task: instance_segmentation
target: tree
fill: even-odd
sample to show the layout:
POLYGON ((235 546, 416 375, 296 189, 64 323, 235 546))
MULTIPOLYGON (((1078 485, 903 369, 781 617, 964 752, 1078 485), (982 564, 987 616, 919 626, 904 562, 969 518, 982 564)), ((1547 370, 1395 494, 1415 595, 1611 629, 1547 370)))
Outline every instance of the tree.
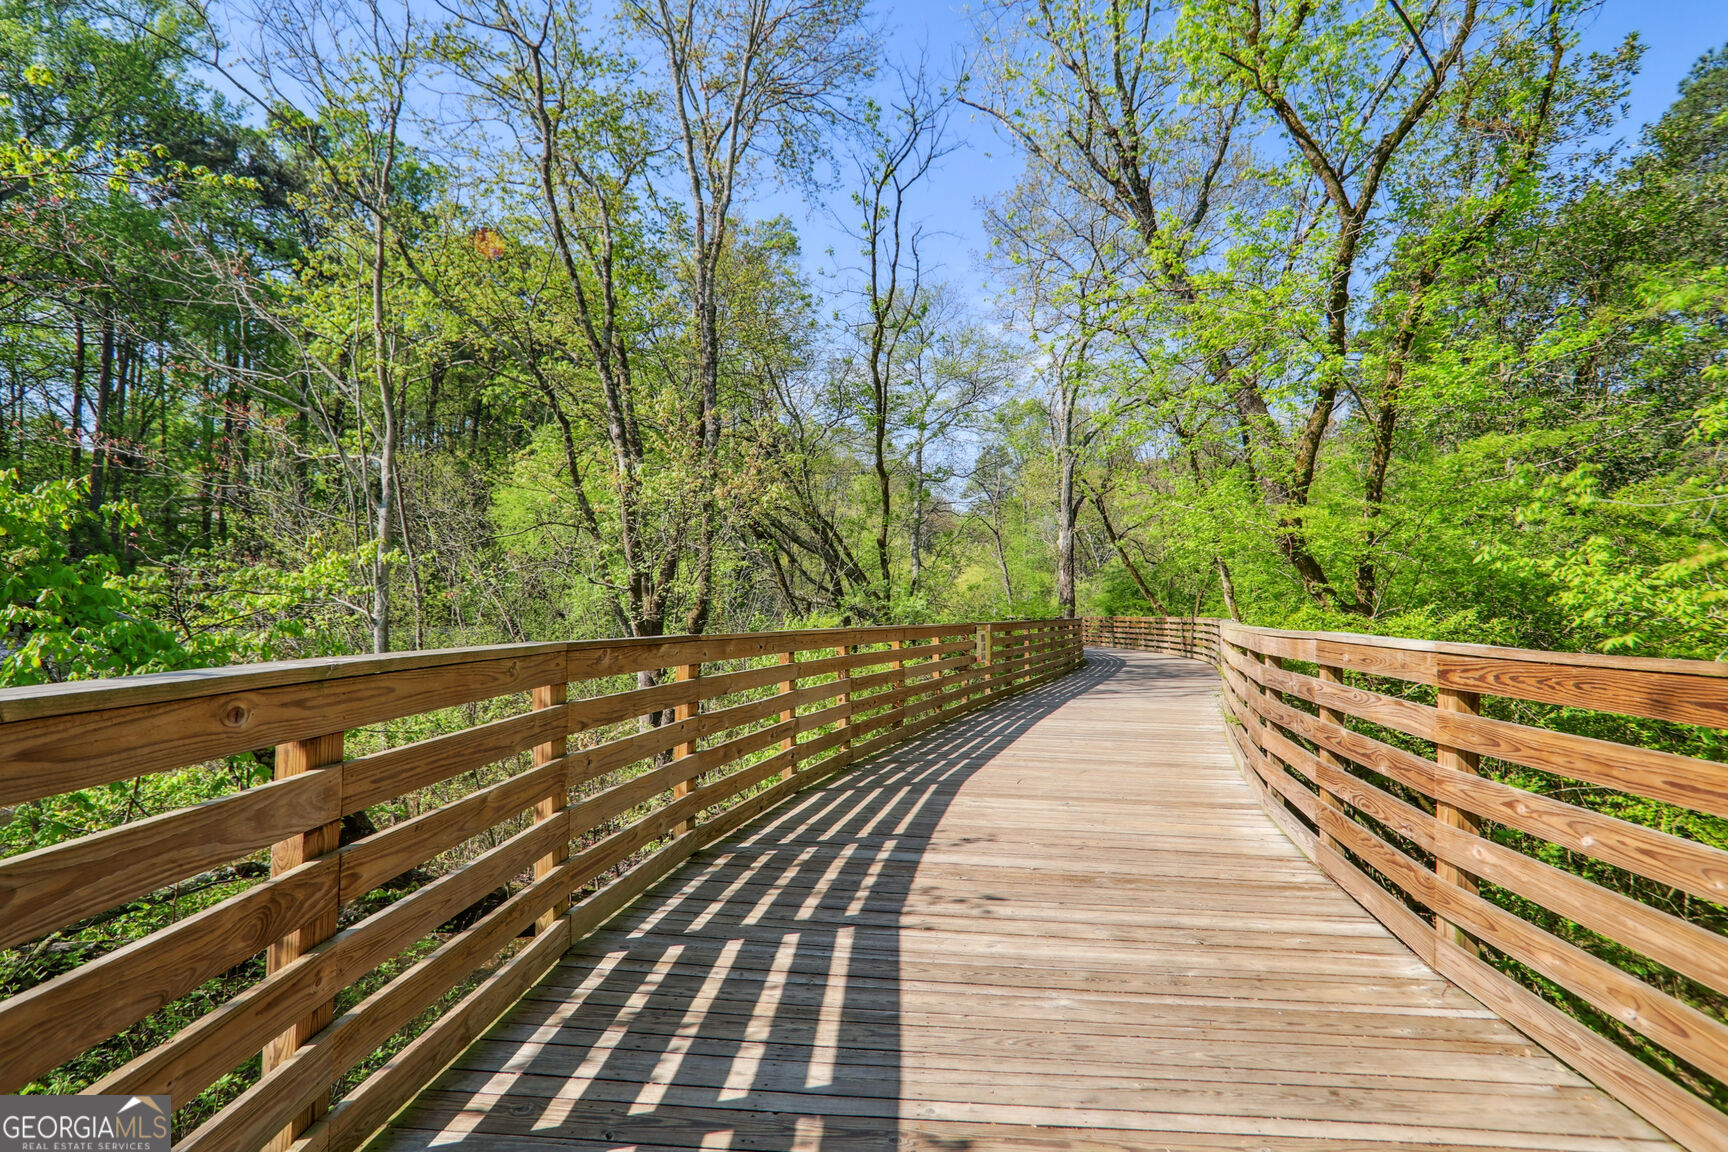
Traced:
MULTIPOLYGON (((709 490, 718 490, 721 440, 727 417, 721 387, 720 273, 744 182, 766 161, 791 176, 808 174, 822 152, 824 133, 841 118, 848 94, 875 69, 875 53, 860 25, 862 0, 626 0, 625 9, 655 51, 658 71, 668 93, 675 143, 686 186, 690 337, 687 372, 696 398, 695 440, 709 490)), ((687 632, 702 633, 712 612, 715 549, 720 503, 716 495, 705 498, 697 521, 694 588, 685 624, 687 632)))
POLYGON ((1123 226, 1101 323, 1117 352, 1138 363, 1136 392, 1116 407, 1149 432, 1144 404, 1194 468, 1188 480, 1223 497, 1217 533, 1258 522, 1312 604, 1369 615, 1382 609, 1389 524, 1383 517, 1413 361, 1425 355, 1433 296, 1444 298, 1528 206, 1533 182, 1560 140, 1585 128, 1615 76, 1567 56, 1580 10, 1565 3, 1534 10, 1481 8, 1471 0, 1428 3, 1410 11, 1390 5, 1276 6, 1256 0, 1187 4, 1176 18, 1153 5, 1021 4, 993 40, 993 85, 978 102, 1021 140, 1037 174, 1123 226), (1358 471, 1355 519, 1311 507, 1332 454, 1356 451, 1358 419, 1369 433, 1358 471), (1249 142, 1269 134, 1280 144, 1257 155, 1249 142), (1235 498, 1253 493, 1260 507, 1245 510, 1235 498))
POLYGON ((1077 528, 1085 497, 1078 474, 1101 430, 1089 411, 1115 354, 1110 315, 1118 308, 1114 297, 1132 275, 1119 240, 1121 226, 1092 202, 1030 174, 1027 180, 986 215, 999 257, 1009 266, 1009 314, 1033 333, 1044 359, 1039 371, 1054 477, 1056 599, 1063 616, 1074 616, 1077 603, 1077 528))
MULTIPOLYGON (((930 332, 926 322, 933 302, 924 267, 924 229, 911 214, 910 199, 915 188, 954 146, 947 138, 948 95, 934 90, 922 68, 899 75, 899 95, 886 110, 872 103, 865 110, 862 148, 852 158, 855 186, 849 196, 854 217, 847 224, 861 260, 857 315, 852 321, 857 350, 841 382, 850 392, 854 373, 859 376, 860 408, 875 484, 875 549, 877 585, 873 592, 879 619, 890 616, 895 596, 894 563, 889 546, 894 524, 892 455, 901 380, 919 337, 930 332)), ((914 525, 913 557, 916 568, 919 552, 914 525)))
POLYGON ((969 450, 990 424, 991 410, 1009 396, 1024 371, 1024 350, 973 314, 951 286, 937 285, 930 291, 928 304, 904 360, 905 369, 898 406, 898 465, 908 489, 907 548, 909 559, 908 593, 914 599, 928 595, 927 568, 943 534, 934 531, 933 518, 950 504, 950 486, 970 470, 969 450))
POLYGON ((0 548, 4 549, 4 576, 0 578, 0 686, 14 686, 184 667, 190 655, 169 629, 148 617, 145 589, 137 579, 120 574, 115 558, 100 553, 73 559, 70 544, 79 531, 109 522, 136 527, 141 516, 129 505, 89 509, 82 481, 46 481, 29 489, 21 488, 17 471, 0 471, 0 548))
POLYGON ((491 333, 555 421, 579 531, 596 547, 618 554, 620 572, 592 571, 589 578, 608 592, 619 622, 631 636, 664 633, 693 513, 689 456, 668 418, 677 419, 679 405, 668 405, 658 353, 673 288, 653 270, 668 260, 663 229, 642 210, 659 152, 652 136, 652 101, 638 85, 631 60, 590 47, 576 9, 560 3, 520 5, 501 0, 462 10, 469 36, 453 62, 473 87, 483 120, 505 128, 504 147, 485 152, 502 178, 482 190, 522 234, 513 241, 488 229, 498 247, 469 277, 459 276, 439 287, 441 298, 467 315, 476 332, 491 333), (603 428, 610 491, 604 503, 590 500, 585 427, 603 428), (484 291, 467 296, 475 279, 484 291))

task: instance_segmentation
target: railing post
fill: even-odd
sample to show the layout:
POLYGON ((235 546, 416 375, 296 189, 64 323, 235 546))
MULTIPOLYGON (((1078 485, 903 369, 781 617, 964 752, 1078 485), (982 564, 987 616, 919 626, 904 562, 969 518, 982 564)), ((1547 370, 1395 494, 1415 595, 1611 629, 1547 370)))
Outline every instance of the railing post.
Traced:
POLYGON ((975 666, 978 670, 981 689, 979 695, 987 698, 993 689, 995 653, 995 627, 991 622, 978 625, 976 636, 977 649, 975 666))
MULTIPOLYGON (((789 695, 795 691, 796 683, 794 679, 779 681, 778 688, 779 695, 789 695)), ((796 731, 783 738, 781 745, 782 751, 790 751, 796 743, 796 731)), ((779 654, 779 663, 783 666, 789 666, 795 662, 795 653, 788 651, 779 654)), ((780 722, 794 721, 796 714, 795 708, 788 707, 780 712, 780 722)), ((792 769, 795 770, 796 765, 792 764, 792 769)))
MULTIPOLYGON (((691 719, 700 714, 700 700, 694 700, 675 706, 674 722, 680 722, 691 719)), ((689 682, 698 679, 701 673, 701 665, 697 663, 678 666, 675 672, 675 682, 689 682)), ((697 750, 697 740, 693 738, 676 745, 674 749, 674 763, 694 756, 697 750)), ((695 779, 682 779, 672 786, 674 802, 691 793, 695 787, 695 779)), ((695 829, 695 820, 693 815, 675 825, 675 834, 682 835, 695 829)))
MULTIPOLYGON (((1480 715, 1480 694, 1440 686, 1437 690, 1436 706, 1440 711, 1480 715)), ((1475 775, 1479 773, 1480 757, 1475 753, 1436 743, 1436 762, 1442 767, 1475 775)), ((1442 800, 1436 800, 1435 815, 1439 823, 1480 835, 1481 823, 1476 816, 1442 800)), ((1474 878, 1436 853, 1435 870, 1439 881, 1474 893, 1478 887, 1474 878)), ((1474 953, 1478 948, 1468 934, 1436 913, 1435 927, 1442 938, 1474 953)))
MULTIPOLYGON (((1243 725, 1245 737, 1252 741, 1255 751, 1264 752, 1263 743, 1259 734, 1259 729, 1262 722, 1255 710, 1251 706, 1245 697, 1241 702, 1243 715, 1238 718, 1243 725)), ((1266 655, 1251 648, 1244 647, 1243 652, 1248 659, 1260 665, 1277 665, 1277 658, 1266 655)), ((1272 694, 1269 690, 1248 676, 1243 675, 1244 693, 1255 693, 1265 698, 1270 698, 1272 694)))
MULTIPOLYGON (((1328 789, 1322 780, 1315 780, 1321 809, 1331 809, 1339 819, 1346 819, 1344 806, 1335 793, 1328 789)), ((1322 764, 1341 773, 1347 772, 1347 760, 1322 746, 1317 753, 1322 764)), ((1332 666, 1318 665, 1318 679, 1330 684, 1343 685, 1342 669, 1332 666)), ((1334 724, 1341 728, 1345 726, 1345 713, 1319 704, 1318 709, 1319 719, 1334 724)), ((1320 831, 1320 842, 1341 855, 1344 850, 1341 844, 1321 826, 1320 831)))
MULTIPOLYGON (((844 667, 837 672, 836 677, 837 688, 835 698, 836 706, 851 704, 851 692, 845 689, 851 678, 851 667, 844 667)), ((852 741, 849 730, 852 726, 849 706, 845 713, 837 722, 838 727, 847 731, 840 743, 836 752, 836 758, 850 755, 852 741)), ((853 645, 837 645, 836 654, 843 657, 851 654, 853 645)))
MULTIPOLYGON (((902 673, 898 680, 900 690, 904 690, 908 686, 907 677, 903 674, 906 666, 904 659, 896 659, 890 662, 890 669, 902 673)), ((903 695, 900 703, 896 708, 896 716, 891 725, 891 729, 900 729, 904 722, 903 717, 908 701, 908 697, 903 695)), ((897 652, 903 650, 905 643, 901 640, 890 641, 890 650, 897 652)))
MULTIPOLYGON (((558 783, 536 802, 534 820, 536 824, 563 817, 568 808, 569 787, 567 770, 557 775, 558 783)), ((535 688, 532 693, 531 705, 534 710, 564 709, 567 702, 567 683, 560 682, 535 688)), ((536 768, 559 761, 567 755, 568 741, 564 724, 560 735, 549 741, 536 745, 532 751, 532 763, 536 768)), ((551 874, 568 859, 568 838, 547 855, 534 862, 534 878, 538 881, 551 874)), ((562 913, 560 903, 556 902, 536 920, 536 935, 549 931, 562 913)))
MULTIPOLYGON (((276 746, 273 776, 278 780, 314 771, 339 770, 344 757, 345 732, 337 732, 276 746)), ((333 891, 329 904, 313 918, 270 945, 267 954, 267 973, 276 972, 335 934, 339 924, 340 890, 333 891)), ((271 876, 279 875, 339 849, 342 820, 338 819, 275 843, 271 855, 271 876)), ((334 1020, 334 996, 269 1042, 262 1052, 262 1074, 267 1075, 334 1020)), ((267 1152, 282 1152, 328 1109, 327 1093, 319 1092, 308 1107, 266 1145, 267 1152)))

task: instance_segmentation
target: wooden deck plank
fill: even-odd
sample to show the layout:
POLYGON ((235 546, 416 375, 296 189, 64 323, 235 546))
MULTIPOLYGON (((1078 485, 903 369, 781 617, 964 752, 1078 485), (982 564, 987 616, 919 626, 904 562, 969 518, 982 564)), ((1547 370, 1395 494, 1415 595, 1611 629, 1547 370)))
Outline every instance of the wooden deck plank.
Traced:
POLYGON ((1671 1148, 1657 1133, 1432 971, 1308 862, 1265 815, 1228 755, 1211 670, 1198 663, 1138 653, 1094 653, 1085 671, 956 723, 813 791, 700 857, 578 948, 374 1142, 388 1152, 434 1147, 524 1152, 607 1149, 945 1150, 1025 1152, 1244 1148, 1320 1152, 1518 1148, 1578 1152, 1671 1148))
MULTIPOLYGON (((914 1149, 928 1152, 1188 1152, 1223 1149, 1266 1151, 1267 1141, 1230 1134, 1162 1133, 1150 1141, 1146 1132, 1103 1128, 1042 1130, 1021 1125, 943 1121, 917 1117, 903 1118, 886 1136, 881 1122, 833 1116, 664 1105, 649 1112, 631 1112, 628 1106, 606 1101, 577 1101, 565 1133, 522 1135, 530 1130, 529 1110, 502 1105, 497 1117, 462 1111, 460 1103, 430 1093, 412 1115, 421 1127, 405 1125, 392 1136, 403 1147, 425 1147, 432 1133, 467 1129, 470 1124, 488 1123, 485 1147, 498 1152, 542 1152, 631 1148, 640 1151, 699 1148, 770 1149, 804 1152, 879 1152, 885 1149, 914 1149)), ((1277 1152, 1425 1152, 1476 1152, 1481 1146, 1425 1141, 1388 1141, 1365 1145, 1356 1139, 1284 1138, 1276 1141, 1277 1152)), ((1663 1144, 1596 1141, 1596 1149, 1657 1151, 1663 1144)))

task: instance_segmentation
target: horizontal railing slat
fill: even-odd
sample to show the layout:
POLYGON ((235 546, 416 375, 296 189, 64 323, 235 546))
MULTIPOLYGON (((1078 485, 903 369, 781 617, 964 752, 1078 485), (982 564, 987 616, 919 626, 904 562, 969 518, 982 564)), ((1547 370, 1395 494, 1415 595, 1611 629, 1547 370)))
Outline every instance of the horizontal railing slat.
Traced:
POLYGON ((184 700, 101 710, 0 725, 0 805, 32 800, 336 731, 518 692, 561 679, 562 654, 549 652, 455 665, 441 665, 184 700))
POLYGON ((1718 903, 1728 901, 1728 852, 1549 797, 1519 789, 1490 778, 1452 771, 1406 750, 1394 747, 1260 696, 1248 704, 1282 726, 1400 783, 1481 816, 1625 869, 1643 877, 1718 903))
POLYGON ((398 823, 338 850, 341 866, 340 900, 344 905, 368 893, 388 881, 508 819, 528 811, 549 788, 559 788, 568 773, 568 763, 559 760, 524 771, 444 805, 398 823))
POLYGON ((1437 882, 1433 874, 1354 820, 1329 810, 1322 810, 1321 827, 1415 899, 1470 931, 1473 935, 1571 991, 1605 1013, 1657 1041, 1717 1079, 1728 1079, 1728 1027, 1590 954, 1462 888, 1437 882))
POLYGON ((1482 837, 1434 821, 1432 831, 1433 851, 1482 879, 1513 892, 1679 972, 1720 993, 1728 996, 1728 938, 1482 837))
POLYGON ((314 773, 277 781, 0 861, 0 948, 8 948, 170 885, 188 876, 235 861, 311 824, 339 818, 341 780, 333 774, 314 773))
POLYGON ((252 956, 308 918, 310 911, 335 899, 338 881, 337 860, 325 857, 273 879, 0 1003, 0 1092, 13 1092, 84 1050, 194 990, 205 981, 252 956))
POLYGON ((1441 710, 1368 690, 1332 684, 1306 675, 1248 661, 1232 654, 1227 657, 1232 666, 1264 685, 1414 736, 1529 767, 1628 791, 1719 816, 1728 816, 1728 765, 1490 718, 1441 710))
MULTIPOLYGON (((526 960, 519 975, 502 970, 482 987, 337 1105, 309 1131, 295 1152, 318 1152, 330 1148, 351 1147, 382 1124, 453 1057, 483 1032, 486 1026, 544 972, 537 959, 524 956, 511 964, 526 960)), ((788 779, 732 809, 712 823, 704 824, 653 856, 633 866, 624 876, 575 906, 566 919, 571 943, 606 921, 698 849, 720 838, 784 798, 790 790, 818 783, 824 774, 813 773, 788 779)), ((553 961, 567 942, 559 941, 553 961)))
POLYGON ((169 1094, 178 1102, 197 1094, 230 1069, 233 1050, 251 1051, 303 1012, 305 1005, 357 980, 518 873, 557 840, 562 829, 554 825, 537 825, 515 835, 462 868, 438 879, 309 950, 307 954, 193 1024, 172 1039, 100 1081, 93 1089, 109 1093, 169 1094))
POLYGON ((347 760, 341 765, 344 815, 396 799, 464 772, 505 759, 565 733, 565 720, 557 708, 529 712, 347 760))
POLYGON ((228 695, 276 687, 309 685, 339 679, 418 669, 450 668, 502 659, 565 653, 570 646, 565 642, 499 645, 370 655, 341 656, 139 675, 0 689, 0 724, 82 712, 181 701, 203 696, 228 695))
POLYGON ((689 664, 773 656, 783 651, 808 651, 846 645, 886 644, 894 640, 930 639, 973 632, 975 625, 932 625, 907 627, 891 626, 735 634, 701 637, 640 638, 628 641, 601 640, 570 643, 568 650, 567 680, 571 682, 689 664))
POLYGON ((1433 961, 1437 970, 1548 1050, 1562 1056, 1565 1062, 1693 1152, 1725 1152, 1728 1147, 1720 1112, 1468 952, 1449 942, 1437 939, 1433 961))

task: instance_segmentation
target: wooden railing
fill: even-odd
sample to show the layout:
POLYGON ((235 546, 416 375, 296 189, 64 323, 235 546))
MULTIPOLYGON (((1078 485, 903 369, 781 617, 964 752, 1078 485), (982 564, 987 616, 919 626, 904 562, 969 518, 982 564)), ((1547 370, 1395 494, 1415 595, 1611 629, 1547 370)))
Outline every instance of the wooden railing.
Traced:
POLYGON ((1530 1037, 1689 1149, 1727 1149, 1728 998, 1728 763, 1648 746, 1658 742, 1692 751, 1720 749, 1719 729, 1728 728, 1728 664, 1571 654, 1342 634, 1278 631, 1221 621, 1117 617, 1084 621, 1086 643, 1146 649, 1212 661, 1222 676, 1229 741, 1271 816, 1307 855, 1422 958, 1530 1037))
POLYGON ((87 812, 94 828, 0 862, 0 940, 11 994, 0 1003, 0 1092, 58 1086, 173 1097, 183 1149, 356 1148, 582 937, 683 860, 815 780, 980 705, 1075 669, 1080 657, 1077 621, 1034 621, 524 645, 252 666, 0 691, 0 816, 60 828, 68 811, 87 812), (186 788, 234 777, 240 786, 195 805, 144 815, 136 802, 148 782, 179 771, 186 788), (271 782, 245 786, 254 759, 273 760, 271 782), (127 803, 116 820, 102 802, 127 803))

